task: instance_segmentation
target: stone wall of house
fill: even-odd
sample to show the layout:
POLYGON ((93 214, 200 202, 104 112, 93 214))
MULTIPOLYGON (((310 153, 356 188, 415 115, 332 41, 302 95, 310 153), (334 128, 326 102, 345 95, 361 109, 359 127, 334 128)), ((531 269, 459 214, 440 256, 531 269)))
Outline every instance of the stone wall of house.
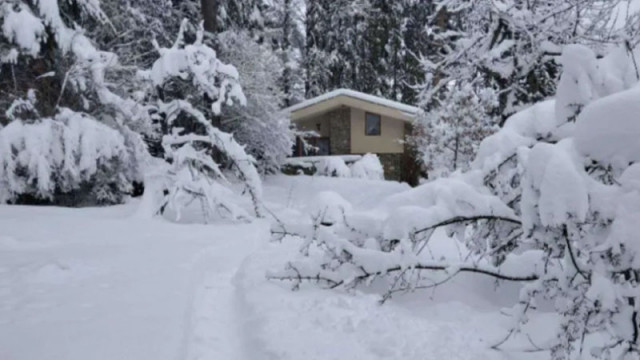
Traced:
POLYGON ((385 179, 387 180, 402 181, 403 175, 403 153, 392 154, 388 153, 386 154, 377 154, 384 169, 385 179))
POLYGON ((329 120, 330 148, 330 152, 332 155, 351 154, 351 122, 350 113, 351 109, 347 107, 343 107, 333 110, 326 114, 326 116, 329 120))

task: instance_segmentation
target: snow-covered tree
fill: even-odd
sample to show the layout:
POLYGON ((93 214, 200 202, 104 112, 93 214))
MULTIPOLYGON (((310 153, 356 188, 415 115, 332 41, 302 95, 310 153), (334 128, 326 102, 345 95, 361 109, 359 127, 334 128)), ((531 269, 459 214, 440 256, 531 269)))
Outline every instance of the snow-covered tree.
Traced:
POLYGON ((222 128, 233 134, 237 141, 246 146, 246 151, 255 158, 259 169, 262 174, 279 172, 280 167, 291 153, 294 138, 290 122, 287 116, 281 112, 285 96, 279 87, 280 76, 282 69, 280 60, 272 50, 266 45, 257 44, 246 32, 225 32, 218 35, 221 52, 221 60, 234 65, 240 73, 239 82, 242 88, 247 95, 247 101, 245 105, 240 104, 224 109, 222 119, 222 128))
POLYGON ((475 155, 479 143, 486 137, 494 132, 496 127, 486 114, 497 105, 494 93, 481 88, 477 91, 470 83, 460 85, 452 85, 446 94, 448 98, 443 101, 442 106, 436 107, 425 113, 420 114, 416 121, 411 142, 420 153, 422 162, 427 168, 429 178, 436 178, 450 173, 457 170, 467 170, 475 155))
POLYGON ((637 120, 639 88, 634 59, 639 53, 615 48, 602 60, 583 46, 567 46, 562 52, 563 75, 556 99, 541 102, 510 117, 502 128, 482 142, 470 170, 444 177, 386 199, 374 211, 358 212, 336 194, 319 197, 307 223, 277 223, 272 232, 278 238, 289 237, 302 239, 302 253, 282 270, 270 273, 269 278, 291 281, 298 287, 305 280, 331 288, 352 288, 368 286, 375 280, 388 284, 383 301, 398 293, 437 286, 464 272, 493 277, 498 281, 522 282, 519 300, 511 312, 514 328, 492 346, 497 348, 527 330, 526 325, 538 302, 545 300, 553 306, 559 320, 549 343, 535 344, 534 351, 547 351, 551 359, 640 359, 640 327, 639 304, 640 249, 635 235, 640 231, 640 170, 639 124, 637 120), (460 256, 453 258, 432 257, 430 242, 434 232, 445 229, 460 249, 460 256), (584 107, 570 107, 576 101, 584 107), (576 110, 568 115, 566 108, 576 110))
POLYGON ((119 95, 107 78, 118 66, 118 58, 112 53, 98 50, 77 24, 86 19, 108 26, 108 20, 96 1, 50 1, 32 2, 13 0, 0 5, 2 28, 0 35, 0 83, 3 93, 0 97, 0 123, 8 124, 2 131, 3 163, 0 177, 7 186, 1 201, 30 201, 36 199, 52 202, 63 202, 70 205, 120 202, 134 181, 140 180, 147 153, 140 135, 150 130, 150 119, 145 108, 131 98, 119 95), (105 132, 104 140, 86 144, 84 139, 96 138, 96 132, 105 132), (37 144, 40 137, 48 139, 50 144, 37 144), (50 153, 41 153, 48 145, 50 153))
POLYGON ((177 27, 173 19, 163 23, 153 18, 164 9, 174 14, 182 12, 170 3, 138 3, 139 9, 115 0, 104 0, 114 18, 112 23, 96 1, 57 2, 51 1, 33 3, 16 0, 2 5, 0 14, 3 20, 0 47, 2 54, 2 75, 3 89, 8 89, 9 95, 0 99, 11 101, 3 105, 5 127, 0 130, 0 181, 3 185, 0 202, 28 201, 32 198, 71 205, 120 202, 129 191, 134 181, 147 181, 150 195, 167 190, 166 198, 154 210, 171 208, 178 212, 191 198, 200 200, 207 216, 217 211, 235 219, 246 217, 248 212, 240 206, 242 199, 227 186, 236 177, 244 184, 253 204, 254 215, 261 215, 261 185, 252 157, 228 134, 212 125, 224 106, 247 102, 238 82, 239 76, 235 68, 218 60, 214 51, 203 43, 203 31, 187 33, 187 21, 180 26, 178 40, 170 47, 160 47, 158 40, 168 44, 168 32, 177 27), (149 175, 159 169, 148 168, 152 161, 143 138, 151 138, 162 134, 162 152, 168 162, 159 164, 161 184, 151 184, 149 175), (98 50, 88 35, 94 35, 98 44, 116 49, 118 54, 98 50), (160 52, 160 58, 153 59, 148 50, 160 52), (118 5, 123 5, 121 13, 112 12, 118 5), (87 25, 86 31, 78 27, 78 22, 87 25), (126 64, 119 63, 117 55, 121 55, 126 64), (62 16, 63 12, 77 17, 62 16))
POLYGON ((420 54, 426 54, 430 52, 428 35, 425 29, 434 7, 430 1, 394 0, 370 0, 365 15, 365 33, 361 49, 360 67, 358 82, 354 85, 358 90, 391 99, 408 103, 416 103, 416 91, 414 86, 422 81, 424 76, 419 60, 420 54))
POLYGON ((282 65, 282 72, 280 80, 280 87, 284 95, 284 106, 287 107, 304 99, 304 77, 302 65, 303 50, 305 46, 304 23, 304 0, 277 0, 271 2, 269 7, 265 8, 265 26, 264 33, 267 38, 265 42, 272 44, 275 52, 280 58, 282 65))
POLYGON ((154 43, 160 55, 149 71, 141 72, 141 76, 149 82, 149 96, 156 100, 155 116, 166 130, 162 141, 165 157, 171 165, 166 179, 161 182, 161 186, 148 189, 145 195, 154 198, 163 188, 167 190, 162 201, 154 208, 155 201, 149 201, 152 213, 172 209, 179 216, 182 210, 195 200, 200 202, 206 221, 217 215, 237 219, 246 218, 247 214, 239 205, 242 201, 237 194, 227 187, 230 181, 224 171, 224 166, 229 167, 234 175, 243 183, 253 205, 254 215, 262 216, 261 201, 262 191, 260 178, 255 167, 255 161, 235 139, 215 126, 207 114, 220 115, 224 106, 232 106, 236 103, 246 106, 246 99, 239 82, 239 75, 236 68, 219 60, 215 51, 203 43, 204 30, 200 27, 192 44, 186 43, 185 34, 188 22, 184 21, 177 38, 171 48, 163 48, 154 43))
POLYGON ((475 82, 480 74, 486 87, 495 91, 499 99, 499 108, 487 115, 496 117, 496 123, 501 125, 508 117, 521 109, 555 94, 555 87, 560 70, 556 58, 564 44, 609 41, 619 32, 610 30, 612 20, 617 14, 616 10, 622 1, 573 0, 535 1, 507 0, 491 1, 442 0, 437 2, 438 7, 433 16, 429 30, 436 51, 423 55, 423 63, 427 77, 419 98, 426 109, 441 104, 441 95, 452 81, 462 84, 475 82))

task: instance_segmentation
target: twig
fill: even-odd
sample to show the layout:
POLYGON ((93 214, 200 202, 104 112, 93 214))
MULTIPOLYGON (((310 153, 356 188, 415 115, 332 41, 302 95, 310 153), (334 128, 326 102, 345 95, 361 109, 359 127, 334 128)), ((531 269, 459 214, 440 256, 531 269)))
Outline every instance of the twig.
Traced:
POLYGON ((571 246, 569 238, 567 226, 565 224, 563 227, 563 236, 565 240, 567 247, 572 263, 576 270, 584 279, 588 280, 589 278, 589 274, 587 274, 581 270, 581 269, 578 265, 571 246))

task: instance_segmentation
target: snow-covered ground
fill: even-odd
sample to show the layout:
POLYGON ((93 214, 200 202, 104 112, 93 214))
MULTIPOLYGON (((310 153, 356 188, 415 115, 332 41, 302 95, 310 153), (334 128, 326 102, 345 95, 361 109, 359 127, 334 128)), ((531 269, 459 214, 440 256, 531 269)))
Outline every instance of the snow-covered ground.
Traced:
MULTIPOLYGON (((162 219, 140 221, 132 217, 138 203, 134 201, 127 205, 107 208, 71 209, 44 207, 0 206, 0 359, 4 360, 199 359, 524 359, 545 358, 544 353, 500 352, 490 349, 490 345, 505 335, 509 320, 501 309, 517 300, 517 289, 501 289, 501 298, 494 294, 492 280, 478 277, 462 277, 434 291, 425 291, 395 298, 380 306, 376 292, 358 294, 321 290, 310 285, 292 293, 290 284, 266 281, 265 271, 282 266, 300 246, 294 242, 270 243, 267 221, 250 224, 216 225, 173 224, 162 219)), ((310 208, 315 194, 328 190, 337 192, 359 209, 373 208, 384 198, 409 188, 392 182, 298 176, 292 177, 278 176, 265 181, 265 194, 269 211, 279 216, 295 216, 310 208)), ((544 323, 535 318, 531 325, 542 327, 544 323)), ((523 343, 521 347, 531 349, 531 344, 523 343)), ((532 336, 534 342, 545 342, 532 336)))
POLYGON ((231 352, 242 348, 239 333, 234 333, 237 318, 232 314, 235 292, 230 282, 243 260, 264 237, 265 225, 223 226, 176 225, 161 221, 132 221, 128 216, 136 208, 132 205, 100 209, 71 209, 1 206, 0 214, 0 360, 147 359, 187 359, 208 351, 230 359, 236 357, 231 352), (216 322, 203 333, 202 323, 216 322), (212 292, 216 293, 214 300, 208 294, 212 292))

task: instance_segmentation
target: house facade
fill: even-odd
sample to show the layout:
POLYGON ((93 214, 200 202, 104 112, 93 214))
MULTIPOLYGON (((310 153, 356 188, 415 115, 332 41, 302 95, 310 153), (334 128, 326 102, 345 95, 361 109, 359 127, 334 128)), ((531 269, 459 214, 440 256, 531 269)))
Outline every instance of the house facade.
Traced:
POLYGON ((419 111, 416 107, 358 92, 352 90, 340 89, 303 102, 285 110, 298 129, 314 135, 304 137, 306 141, 317 148, 314 154, 305 153, 302 146, 297 146, 293 156, 324 155, 347 155, 373 153, 378 155, 384 168, 386 179, 413 183, 417 173, 415 157, 404 141, 407 136, 411 134, 413 120, 419 111))

